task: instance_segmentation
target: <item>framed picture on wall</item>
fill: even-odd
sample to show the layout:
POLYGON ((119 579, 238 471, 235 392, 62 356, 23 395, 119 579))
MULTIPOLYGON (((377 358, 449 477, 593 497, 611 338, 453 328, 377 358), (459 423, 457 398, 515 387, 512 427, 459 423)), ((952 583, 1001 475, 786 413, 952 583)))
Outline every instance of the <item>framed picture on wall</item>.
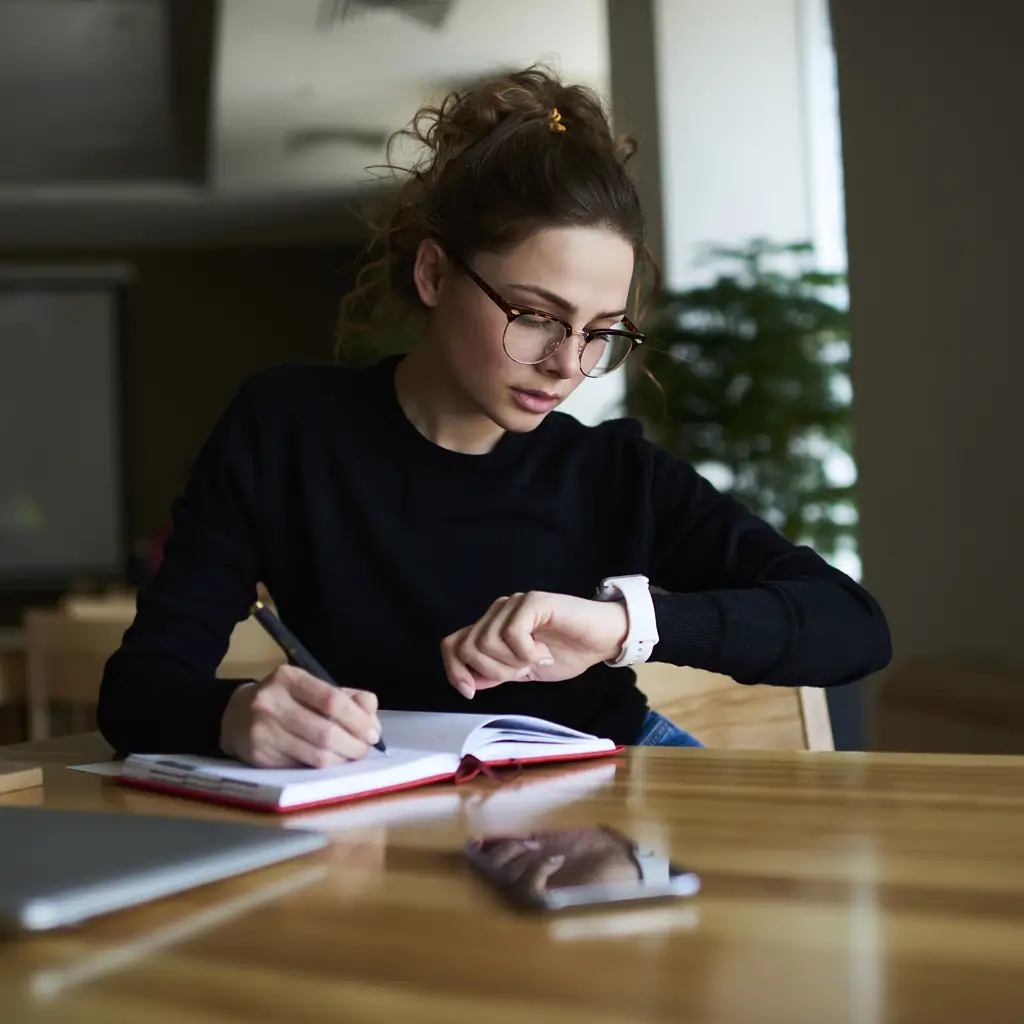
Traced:
POLYGON ((99 582, 122 578, 126 565, 124 443, 122 432, 122 292, 132 277, 126 267, 99 265, 82 267, 0 267, 0 592, 63 588, 83 578, 99 582))

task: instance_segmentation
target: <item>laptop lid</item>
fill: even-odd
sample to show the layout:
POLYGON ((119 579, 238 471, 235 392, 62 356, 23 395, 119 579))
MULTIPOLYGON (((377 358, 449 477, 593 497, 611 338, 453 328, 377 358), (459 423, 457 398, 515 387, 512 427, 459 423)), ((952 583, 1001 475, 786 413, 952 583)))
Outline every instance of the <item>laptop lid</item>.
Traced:
POLYGON ((326 846, 327 838, 317 833, 239 823, 182 818, 55 810, 27 807, 0 807, 0 930, 36 931, 77 923, 91 917, 149 901, 311 852, 326 846))

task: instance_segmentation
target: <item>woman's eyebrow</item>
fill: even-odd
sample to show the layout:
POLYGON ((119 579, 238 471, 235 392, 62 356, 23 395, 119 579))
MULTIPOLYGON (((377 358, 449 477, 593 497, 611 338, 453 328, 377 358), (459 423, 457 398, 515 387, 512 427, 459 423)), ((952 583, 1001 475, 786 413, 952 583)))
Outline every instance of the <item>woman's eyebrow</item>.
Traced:
MULTIPOLYGON (((578 308, 572 303, 547 289, 537 285, 514 283, 505 286, 509 289, 515 289, 521 292, 529 292, 539 297, 546 302, 557 306, 570 315, 578 314, 578 308)), ((618 311, 601 313, 591 318, 595 320, 601 320, 620 317, 626 314, 626 308, 618 311)))

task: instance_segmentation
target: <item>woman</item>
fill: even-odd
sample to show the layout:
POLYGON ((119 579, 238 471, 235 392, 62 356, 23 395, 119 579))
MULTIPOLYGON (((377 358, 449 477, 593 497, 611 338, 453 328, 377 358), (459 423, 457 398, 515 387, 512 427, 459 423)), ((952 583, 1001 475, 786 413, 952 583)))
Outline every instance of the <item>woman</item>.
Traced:
POLYGON ((726 673, 741 683, 828 686, 855 680, 886 665, 891 650, 884 615, 867 592, 805 548, 795 547, 680 461, 645 441, 636 422, 620 419, 590 429, 555 410, 586 378, 615 370, 644 339, 627 316, 631 284, 644 271, 643 217, 624 164, 633 147, 615 139, 595 96, 533 68, 449 97, 440 107, 421 111, 409 132, 426 144, 424 160, 406 179, 380 238, 384 252, 343 305, 342 329, 362 301, 421 314, 422 332, 410 355, 357 371, 318 367, 277 368, 258 374, 243 385, 202 451, 175 514, 174 530, 155 581, 140 593, 137 618, 106 670, 99 702, 99 727, 117 750, 224 753, 260 766, 325 765, 363 756, 380 733, 376 707, 534 714, 629 744, 696 745, 696 739, 649 710, 628 666, 649 658, 726 673), (265 582, 286 621, 344 688, 336 689, 293 668, 281 668, 260 682, 214 677, 234 624, 245 617, 259 581, 265 582))

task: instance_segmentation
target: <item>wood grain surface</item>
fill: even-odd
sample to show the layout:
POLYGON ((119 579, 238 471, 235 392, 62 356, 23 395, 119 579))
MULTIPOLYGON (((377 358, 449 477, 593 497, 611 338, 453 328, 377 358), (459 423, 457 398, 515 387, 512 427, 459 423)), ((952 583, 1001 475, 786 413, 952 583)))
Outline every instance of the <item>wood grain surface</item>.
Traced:
POLYGON ((321 853, 88 923, 72 931, 0 941, 0 1020, 14 1022, 221 1022, 419 1021, 518 1024, 637 1021, 844 1024, 888 1022, 1018 1024, 1024 1020, 1024 759, 1010 757, 647 749, 604 763, 535 770, 498 789, 492 781, 429 789, 288 818, 254 815, 133 791, 61 766, 110 756, 95 734, 0 750, 0 757, 44 765, 45 787, 0 796, 0 803, 212 817, 324 829, 334 841, 321 853), (697 899, 632 909, 540 918, 512 912, 468 871, 459 850, 471 834, 608 823, 698 869, 705 887, 697 899))

